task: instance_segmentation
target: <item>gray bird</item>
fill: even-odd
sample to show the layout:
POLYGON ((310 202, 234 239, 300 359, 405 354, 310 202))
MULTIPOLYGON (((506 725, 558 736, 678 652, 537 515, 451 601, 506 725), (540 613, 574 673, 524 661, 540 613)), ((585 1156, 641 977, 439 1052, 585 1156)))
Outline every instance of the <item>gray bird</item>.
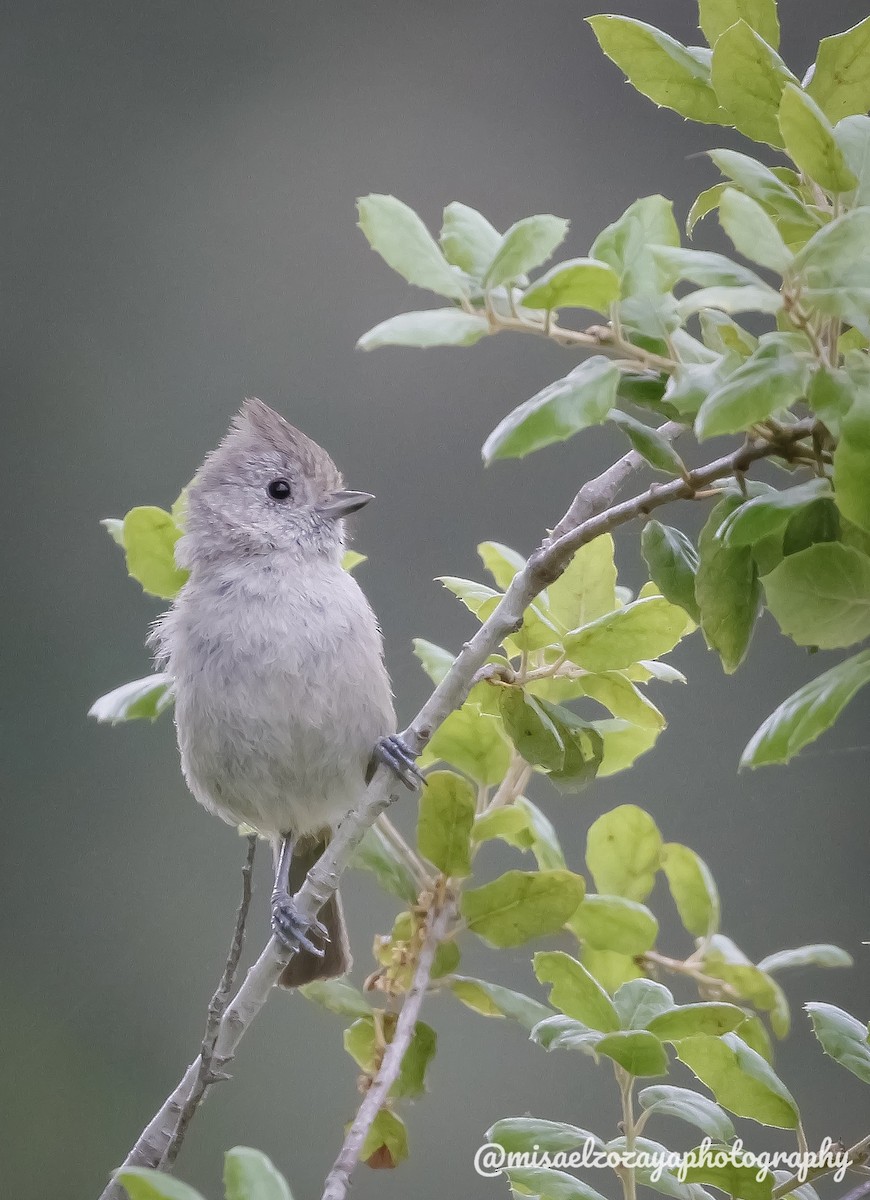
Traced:
POLYGON ((337 825, 358 803, 376 761, 389 764, 411 788, 420 776, 411 753, 395 734, 396 722, 378 623, 360 587, 342 565, 345 518, 373 499, 368 493, 345 490, 341 474, 327 453, 258 399, 246 402, 219 447, 208 456, 188 489, 185 531, 176 548, 177 562, 191 573, 170 610, 157 622, 151 639, 163 668, 173 677, 176 725, 183 772, 194 797, 229 824, 250 826, 272 841, 276 867, 271 909, 274 934, 297 951, 278 982, 287 987, 346 973, 352 962, 338 893, 306 934, 291 899, 337 825))

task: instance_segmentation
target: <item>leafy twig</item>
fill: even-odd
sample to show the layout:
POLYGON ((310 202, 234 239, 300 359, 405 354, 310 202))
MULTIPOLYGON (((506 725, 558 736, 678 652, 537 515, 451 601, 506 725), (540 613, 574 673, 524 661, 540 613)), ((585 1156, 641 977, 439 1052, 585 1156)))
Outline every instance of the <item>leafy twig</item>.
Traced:
POLYGON ((347 1193, 351 1174, 358 1161, 360 1152, 370 1129, 399 1074, 404 1056, 410 1044, 429 984, 436 951, 446 935, 451 916, 451 903, 436 900, 429 911, 412 983, 405 996, 392 1039, 386 1048, 378 1072, 368 1090, 348 1131, 340 1151, 325 1181, 322 1200, 343 1200, 347 1193))

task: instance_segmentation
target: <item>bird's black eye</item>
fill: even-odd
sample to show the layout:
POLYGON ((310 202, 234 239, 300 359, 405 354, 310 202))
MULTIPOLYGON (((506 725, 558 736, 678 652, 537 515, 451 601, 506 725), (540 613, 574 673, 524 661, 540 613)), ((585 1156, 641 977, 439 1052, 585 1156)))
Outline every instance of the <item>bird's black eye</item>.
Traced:
POLYGON ((275 500, 282 501, 289 498, 291 491, 291 487, 287 480, 282 478, 271 481, 267 488, 268 495, 275 500))

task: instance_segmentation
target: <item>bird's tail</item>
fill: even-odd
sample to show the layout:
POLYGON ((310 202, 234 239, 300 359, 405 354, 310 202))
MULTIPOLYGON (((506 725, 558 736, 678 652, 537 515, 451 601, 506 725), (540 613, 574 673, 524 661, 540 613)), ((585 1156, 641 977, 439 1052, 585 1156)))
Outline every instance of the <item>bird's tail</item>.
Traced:
MULTIPOLYGON (((351 970, 352 960, 340 896, 336 891, 319 913, 319 919, 327 929, 329 940, 323 943, 325 953, 320 957, 304 950, 299 950, 284 969, 278 980, 279 987, 293 989, 316 980, 328 979, 342 975, 351 970)), ((294 848, 290 870, 290 894, 295 894, 303 884, 308 871, 321 856, 326 846, 326 839, 301 839, 294 848)), ((309 934, 313 942, 319 942, 318 936, 313 932, 309 934)))

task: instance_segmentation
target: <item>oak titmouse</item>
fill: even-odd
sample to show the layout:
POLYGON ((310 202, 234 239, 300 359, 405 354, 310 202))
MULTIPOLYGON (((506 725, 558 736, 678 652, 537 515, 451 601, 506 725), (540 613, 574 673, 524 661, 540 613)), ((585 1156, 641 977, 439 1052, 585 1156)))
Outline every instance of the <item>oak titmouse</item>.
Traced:
POLYGON ((366 493, 344 490, 342 476, 327 453, 259 400, 247 400, 221 445, 208 456, 188 489, 184 534, 176 546, 177 561, 191 572, 170 610, 158 621, 151 639, 173 680, 176 724, 183 771, 192 793, 203 806, 231 824, 246 824, 272 840, 276 864, 271 926, 282 941, 298 950, 279 981, 288 988, 346 972, 351 962, 338 894, 325 907, 320 921, 306 934, 291 899, 337 823, 360 801, 373 761, 384 760, 411 786, 417 786, 413 757, 395 733, 395 717, 377 621, 361 589, 342 565, 345 518, 373 498, 366 493))

